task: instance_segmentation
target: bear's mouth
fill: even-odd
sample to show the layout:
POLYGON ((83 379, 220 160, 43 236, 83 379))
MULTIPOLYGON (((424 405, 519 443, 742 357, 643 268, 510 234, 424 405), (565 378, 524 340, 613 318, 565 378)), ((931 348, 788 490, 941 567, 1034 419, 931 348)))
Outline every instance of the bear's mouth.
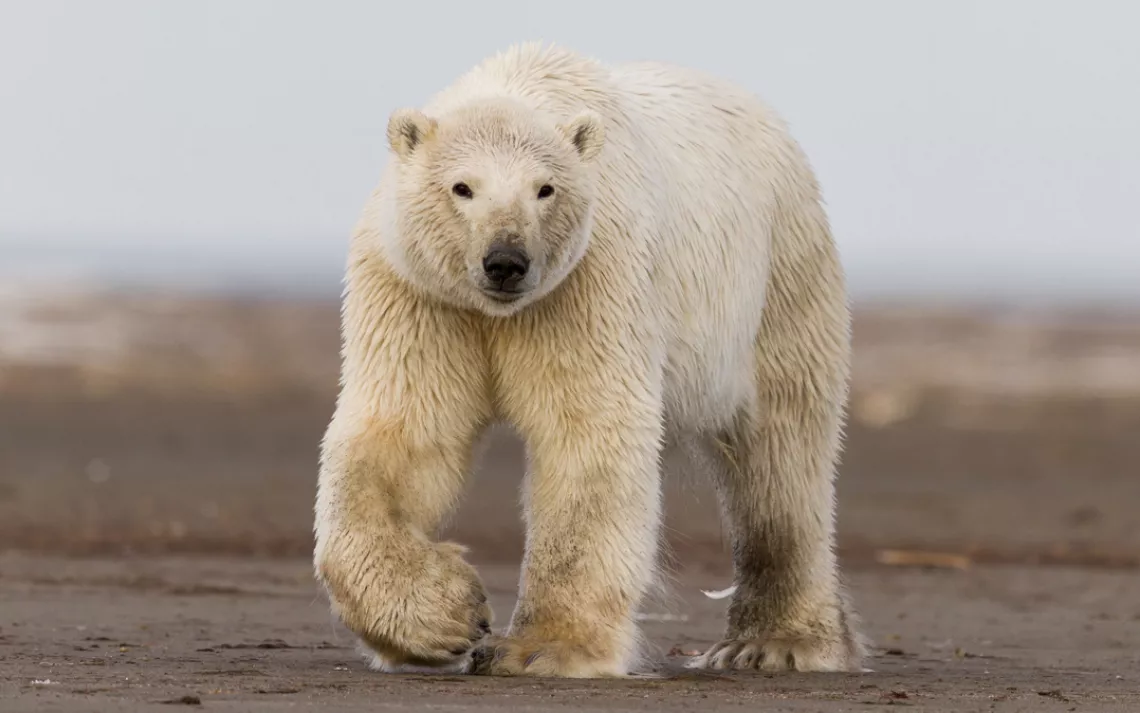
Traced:
POLYGON ((481 291, 488 297, 497 302, 506 303, 510 303, 515 301, 522 297, 526 291, 518 289, 505 289, 485 288, 481 291))

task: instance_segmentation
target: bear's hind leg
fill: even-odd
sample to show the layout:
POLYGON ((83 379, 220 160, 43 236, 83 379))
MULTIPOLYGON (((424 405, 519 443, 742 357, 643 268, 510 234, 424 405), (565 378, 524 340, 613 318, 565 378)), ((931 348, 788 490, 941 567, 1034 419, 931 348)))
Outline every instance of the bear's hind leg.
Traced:
POLYGON ((826 227, 817 213, 814 220, 794 225, 816 239, 792 254, 788 245, 778 246, 763 322, 756 344, 756 395, 723 432, 705 436, 725 520, 731 535, 735 582, 724 639, 690 663, 696 668, 819 671, 860 670, 864 648, 842 589, 834 550, 835 468, 839 454, 849 366, 848 311, 836 255, 825 233, 826 227))

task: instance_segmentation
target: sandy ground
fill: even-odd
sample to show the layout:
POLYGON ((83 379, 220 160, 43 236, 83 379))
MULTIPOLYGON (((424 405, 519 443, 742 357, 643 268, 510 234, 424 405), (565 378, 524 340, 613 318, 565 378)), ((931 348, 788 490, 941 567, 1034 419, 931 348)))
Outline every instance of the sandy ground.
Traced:
MULTIPOLYGON (((851 576, 853 590, 880 648, 864 674, 711 675, 685 672, 683 653, 715 642, 724 604, 703 598, 697 588, 714 582, 701 574, 680 572, 669 606, 647 606, 645 628, 655 646, 663 679, 609 682, 529 680, 455 676, 392 676, 367 671, 346 632, 332 623, 304 561, 165 557, 124 560, 74 560, 10 555, 0 560, 0 601, 2 605, 0 709, 5 711, 142 710, 162 701, 197 700, 207 709, 434 710, 694 710, 838 711, 864 709, 865 705, 908 705, 927 710, 1140 711, 1140 607, 1136 574, 1059 569, 983 567, 967 573, 858 568, 851 576)), ((512 604, 516 570, 507 564, 481 567, 498 617, 505 618, 512 604)))
MULTIPOLYGON (((675 577, 671 597, 647 605, 645 622, 661 677, 609 683, 383 675, 368 671, 312 582, 309 561, 317 441, 331 412, 336 378, 336 308, 328 303, 263 303, 120 296, 35 300, 0 299, 0 698, 0 711, 166 710, 168 704, 237 710, 290 708, 343 709, 685 710, 695 708, 813 711, 864 710, 867 705, 899 705, 934 711, 1140 710, 1140 438, 1140 318, 1124 315, 883 308, 861 311, 855 330, 858 351, 851 423, 840 483, 840 552, 855 599, 876 646, 869 674, 696 676, 680 668, 685 656, 719 637, 724 606, 698 592, 728 585, 727 558, 712 496, 699 474, 673 454, 667 454, 667 563, 675 577), (890 551, 935 551, 953 556, 941 566, 897 566, 890 551)), ((500 626, 510 614, 521 542, 516 493, 524 460, 517 441, 495 433, 448 535, 470 545, 491 592, 500 626)))

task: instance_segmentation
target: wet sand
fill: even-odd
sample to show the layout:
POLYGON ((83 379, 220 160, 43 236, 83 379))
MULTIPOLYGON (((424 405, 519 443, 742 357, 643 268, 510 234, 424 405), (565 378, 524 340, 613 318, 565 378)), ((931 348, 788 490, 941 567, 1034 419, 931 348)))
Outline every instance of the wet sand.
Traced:
MULTIPOLYGON (((671 598, 649 603, 646 623, 661 680, 582 682, 384 675, 368 671, 312 582, 309 562, 317 442, 332 410, 336 375, 336 308, 330 302, 293 304, 120 297, 39 303, 20 319, 41 325, 33 339, 0 349, 0 698, 0 710, 146 710, 168 701, 219 709, 390 709, 675 710, 704 707, 800 711, 862 710, 868 705, 902 705, 924 710, 1140 710, 1140 438, 1140 318, 1108 314, 1076 315, 886 308, 862 311, 855 327, 858 352, 851 419, 839 490, 840 555, 874 648, 870 674, 698 676, 680 669, 681 653, 713 643, 722 629, 723 606, 698 592, 728 585, 728 561, 712 495, 699 472, 667 453, 666 564, 675 575, 671 598), (954 556, 929 567, 892 564, 890 550, 933 551, 954 556), (104 325, 81 344, 79 327, 104 325)), ((490 589, 499 626, 509 617, 522 544, 516 496, 524 459, 518 442, 498 432, 490 441, 448 535, 469 545, 490 589)))

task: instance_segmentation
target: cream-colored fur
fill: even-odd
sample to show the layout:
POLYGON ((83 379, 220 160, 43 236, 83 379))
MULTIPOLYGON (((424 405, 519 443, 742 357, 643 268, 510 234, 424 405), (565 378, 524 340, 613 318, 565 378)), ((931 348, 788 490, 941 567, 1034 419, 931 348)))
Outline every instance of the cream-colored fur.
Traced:
POLYGON ((844 280, 812 170, 780 119, 750 94, 718 78, 656 62, 607 66, 563 49, 527 44, 488 59, 420 109, 395 111, 388 126, 393 156, 353 235, 344 296, 342 391, 324 441, 316 509, 315 569, 340 617, 376 655, 379 667, 436 666, 490 673, 587 677, 624 675, 638 664, 637 609, 654 578, 660 511, 659 454, 667 438, 686 445, 717 483, 731 537, 736 579, 724 639, 691 665, 718 668, 856 670, 863 654, 833 557, 834 487, 848 377, 849 321, 844 280), (503 636, 489 636, 486 593, 460 546, 435 540, 437 528, 456 503, 480 431, 500 419, 511 423, 527 441, 530 465, 524 492, 527 539, 519 603, 503 636), (505 240, 528 254, 532 264, 513 303, 487 292, 481 264, 489 248, 505 240))

